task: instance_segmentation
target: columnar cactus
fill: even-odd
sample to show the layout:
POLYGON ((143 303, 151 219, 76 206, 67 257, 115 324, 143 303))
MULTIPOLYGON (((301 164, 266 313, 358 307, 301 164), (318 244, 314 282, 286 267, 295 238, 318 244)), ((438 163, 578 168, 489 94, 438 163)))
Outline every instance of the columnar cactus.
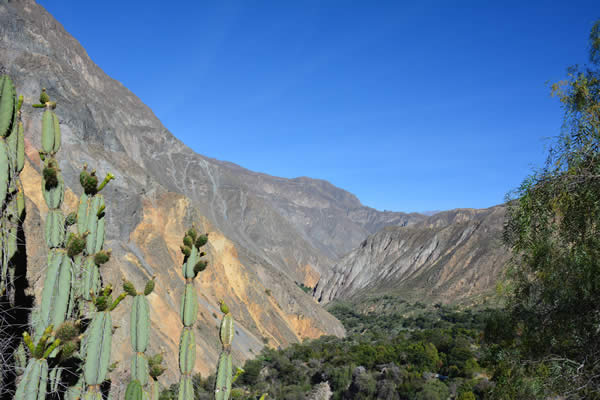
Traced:
POLYGON ((23 97, 21 96, 17 99, 15 88, 9 76, 3 75, 0 79, 0 298, 6 294, 12 305, 14 300, 12 290, 14 279, 14 266, 11 261, 17 252, 20 245, 17 240, 17 235, 21 225, 25 206, 23 189, 18 175, 24 167, 24 139, 23 126, 20 120, 23 97))
POLYGON ((48 266, 45 279, 40 309, 34 313, 33 321, 33 336, 35 340, 39 340, 47 326, 52 325, 57 326, 63 323, 67 318, 69 303, 72 298, 72 263, 64 247, 65 230, 65 217, 60 209, 64 198, 64 184, 55 155, 59 151, 61 144, 61 136, 58 116, 51 110, 56 107, 56 103, 50 101, 44 89, 39 99, 46 107, 42 117, 42 149, 40 155, 44 166, 42 176, 42 193, 49 210, 45 222, 45 240, 49 249, 48 256, 48 266))
POLYGON ((76 349, 78 340, 79 328, 78 324, 70 321, 66 321, 55 332, 52 325, 48 326, 43 332, 36 345, 27 332, 23 332, 23 340, 30 353, 30 357, 22 379, 17 387, 15 395, 15 400, 41 400, 45 399, 49 374, 48 358, 53 357, 53 354, 58 355, 58 359, 68 359, 76 349))
POLYGON ((179 366, 181 374, 179 389, 178 400, 194 400, 194 391, 192 383, 192 374, 196 356, 195 347, 195 339, 192 327, 197 320, 198 308, 198 301, 193 281, 197 274, 206 268, 207 262, 200 258, 206 254, 199 249, 206 244, 208 239, 207 235, 199 235, 195 229, 191 228, 184 236, 181 250, 184 255, 184 262, 182 268, 183 275, 186 281, 181 303, 180 314, 181 319, 184 326, 180 339, 179 354, 179 366))
POLYGON ((143 387, 141 392, 144 399, 154 398, 153 394, 158 392, 158 386, 155 378, 161 374, 164 370, 160 365, 162 359, 161 355, 148 358, 145 352, 147 348, 149 340, 150 326, 149 303, 146 297, 152 293, 155 284, 153 279, 146 283, 143 293, 137 292, 134 285, 126 280, 123 285, 124 292, 133 297, 133 302, 130 317, 130 339, 132 348, 134 352, 131 363, 131 376, 132 380, 129 384, 131 396, 137 396, 137 386, 143 387))
POLYGON ((77 234, 73 234, 70 244, 74 255, 74 261, 79 267, 80 276, 78 289, 79 309, 81 314, 87 314, 91 311, 89 305, 92 295, 97 295, 100 284, 99 266, 107 262, 110 257, 110 251, 103 250, 105 234, 105 206, 104 197, 98 193, 114 176, 109 173, 98 187, 98 179, 94 170, 89 173, 85 164, 80 175, 80 182, 84 190, 80 198, 76 219, 77 225, 77 234))
POLYGON ((127 293, 121 293, 117 298, 113 300, 112 295, 112 288, 109 286, 99 291, 99 296, 91 295, 91 301, 97 309, 87 330, 85 358, 83 370, 85 383, 87 386, 87 391, 84 396, 84 399, 95 400, 102 400, 102 394, 100 390, 100 386, 104 381, 109 370, 113 329, 112 320, 110 312, 114 310, 119 303, 126 297, 127 293))
MULTIPOLYGON (((224 314, 221 322, 220 331, 220 338, 222 345, 222 351, 219 358, 217 369, 217 376, 215 384, 215 400, 228 400, 231 392, 231 388, 233 381, 233 370, 232 363, 231 346, 235 333, 233 319, 230 313, 229 307, 221 300, 220 305, 220 309, 224 314)), ((239 372, 235 377, 239 376, 239 372)))

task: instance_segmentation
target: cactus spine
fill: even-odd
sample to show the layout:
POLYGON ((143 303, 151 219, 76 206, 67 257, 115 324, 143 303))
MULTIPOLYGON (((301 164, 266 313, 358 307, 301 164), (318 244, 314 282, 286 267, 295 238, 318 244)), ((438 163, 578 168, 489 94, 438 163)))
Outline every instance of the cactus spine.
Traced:
POLYGON ((201 259, 205 254, 199 250, 207 243, 207 235, 199 235, 195 229, 191 228, 184 236, 181 250, 184 255, 184 262, 182 268, 182 272, 186 282, 180 308, 180 316, 184 326, 180 337, 179 354, 179 366, 181 374, 179 386, 178 400, 194 400, 194 392, 192 382, 192 374, 196 356, 195 347, 195 340, 194 333, 192 328, 197 319, 198 307, 198 301, 193 281, 197 274, 206 268, 207 262, 201 259))
POLYGON ((23 126, 21 122, 21 108, 23 100, 22 96, 17 98, 16 91, 11 79, 4 74, 0 79, 0 258, 0 297, 7 295, 10 305, 14 305, 14 295, 13 286, 15 273, 12 261, 20 246, 17 240, 17 234, 21 227, 24 210, 24 194, 19 175, 24 166, 24 137, 23 126))

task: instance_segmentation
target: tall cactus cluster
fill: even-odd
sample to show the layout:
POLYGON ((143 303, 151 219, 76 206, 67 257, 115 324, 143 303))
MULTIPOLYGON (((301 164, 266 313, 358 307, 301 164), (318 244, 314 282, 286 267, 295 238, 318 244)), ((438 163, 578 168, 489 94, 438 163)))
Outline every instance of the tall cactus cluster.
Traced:
POLYGON ((77 288, 78 308, 80 316, 93 314, 92 297, 97 295, 101 284, 99 267, 109 260, 111 252, 103 249, 105 234, 105 204, 104 197, 99 193, 110 180, 115 178, 109 172, 99 186, 95 170, 88 171, 85 164, 80 175, 80 183, 83 189, 76 216, 77 233, 71 234, 68 243, 68 250, 78 268, 80 274, 77 288))
MULTIPOLYGON (((109 366, 113 327, 110 313, 127 294, 121 294, 113 300, 111 287, 100 288, 101 282, 98 267, 108 261, 111 252, 103 250, 104 236, 104 198, 97 193, 114 177, 109 173, 100 186, 93 170, 90 174, 85 166, 81 176, 81 181, 84 191, 77 211, 65 217, 62 211, 65 187, 56 156, 61 146, 61 136, 59 120, 54 111, 56 104, 43 89, 38 103, 32 106, 45 109, 42 116, 42 149, 38 152, 43 163, 41 192, 48 209, 44 229, 45 242, 48 248, 48 256, 40 306, 32 315, 32 335, 24 333, 24 342, 30 353, 30 357, 15 395, 16 400, 44 399, 49 388, 53 392, 63 391, 61 373, 66 367, 62 364, 76 356, 83 364, 83 373, 78 382, 66 390, 65 399, 101 399, 100 386, 106 378, 109 366), (79 329, 82 325, 87 327, 82 335, 79 329), (71 232, 71 226, 76 225, 76 232, 71 232)), ((80 370, 71 364, 71 373, 80 370)))
MULTIPOLYGON (((48 209, 44 227, 45 243, 48 249, 47 263, 39 309, 34 311, 31 318, 31 332, 23 333, 22 355, 24 368, 14 398, 18 400, 44 400, 50 391, 67 400, 102 400, 106 394, 102 392, 110 367, 113 330, 112 312, 126 296, 132 297, 130 320, 130 339, 133 352, 131 363, 131 378, 125 394, 125 400, 158 400, 159 390, 157 379, 164 371, 161 354, 147 355, 150 333, 150 321, 148 296, 154 289, 154 277, 146 283, 143 292, 138 292, 131 282, 123 282, 123 293, 114 297, 111 285, 102 286, 100 267, 110 259, 111 251, 104 249, 105 229, 105 201, 100 192, 114 176, 110 172, 100 184, 95 172, 84 165, 79 177, 83 191, 76 211, 66 215, 62 212, 65 185, 56 156, 61 147, 60 121, 54 111, 57 105, 43 88, 35 108, 43 108, 40 158, 42 162, 42 194, 48 209), (77 379, 63 379, 64 370, 76 375, 77 379)), ((18 249, 17 235, 24 215, 24 195, 19 175, 24 166, 24 134, 20 114, 23 97, 17 98, 13 83, 6 75, 0 78, 0 247, 1 254, 0 299, 10 294, 16 271, 11 261, 18 249)), ((201 248, 208 242, 208 236, 192 228, 185 233, 181 250, 184 255, 182 269, 185 285, 181 302, 180 315, 183 326, 179 344, 179 367, 181 374, 178 393, 178 400, 194 400, 194 391, 192 378, 196 355, 193 325, 197 322, 198 300, 193 279, 208 266, 201 248)), ((234 336, 234 322, 227 306, 221 301, 220 308, 223 315, 220 328, 222 351, 218 361, 215 400, 229 400, 232 384, 243 370, 239 369, 233 377, 231 347, 234 336)))
POLYGON ((72 295, 72 266, 64 248, 65 220, 60 209, 64 195, 64 185, 55 155, 60 148, 60 129, 58 119, 52 110, 57 104, 50 101, 44 90, 39 100, 46 109, 42 118, 42 149, 39 154, 43 162, 42 187, 43 196, 49 210, 45 225, 45 241, 48 248, 48 261, 40 309, 34 312, 32 319, 33 338, 25 331, 24 342, 29 350, 30 356, 22 379, 17 387, 15 400, 44 399, 49 380, 56 382, 59 380, 59 362, 72 356, 78 347, 79 323, 67 320, 69 302, 72 295), (55 360, 49 370, 48 358, 55 360))
POLYGON ((161 364, 163 355, 159 354, 149 357, 145 354, 148 345, 150 332, 149 330, 150 326, 149 303, 146 297, 153 291, 155 283, 153 278, 147 282, 142 293, 138 292, 135 287, 131 282, 125 281, 123 285, 124 292, 133 297, 132 306, 130 316, 130 341, 134 354, 131 361, 131 380, 127 387, 126 396, 126 400, 146 399, 150 400, 158 400, 159 394, 159 387, 156 378, 165 371, 161 364))
POLYGON ((183 239, 181 250, 184 255, 184 262, 182 266, 182 271, 185 282, 185 286, 180 309, 180 316, 184 327, 181 334, 179 349, 179 366, 181 374, 179 386, 178 400, 194 400, 194 391, 192 383, 192 375, 196 354, 194 333, 192 327, 197 320, 198 308, 198 301, 196 292, 193 281, 197 274, 206 268, 207 262, 200 258, 206 254, 200 250, 206 243, 208 239, 207 235, 199 235, 196 229, 192 228, 188 230, 183 239))
POLYGON ((18 175, 24 167, 24 138, 23 125, 21 121, 21 108, 24 97, 17 98, 16 91, 12 81, 8 76, 4 75, 0 77, 0 258, 0 299, 6 295, 12 305, 14 300, 12 290, 15 277, 15 266, 12 260, 17 252, 19 246, 18 239, 18 233, 21 224, 25 206, 23 189, 18 175))

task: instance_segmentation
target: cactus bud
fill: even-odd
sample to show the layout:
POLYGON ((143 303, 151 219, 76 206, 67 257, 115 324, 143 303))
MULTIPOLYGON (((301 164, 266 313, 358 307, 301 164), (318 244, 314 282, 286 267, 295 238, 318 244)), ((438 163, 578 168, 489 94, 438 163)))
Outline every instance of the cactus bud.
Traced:
POLYGON ((223 300, 221 300, 219 301, 220 305, 220 311, 225 314, 227 314, 229 313, 229 309, 227 305, 225 304, 223 300))
POLYGON ((62 344, 60 352, 60 356, 63 361, 68 359, 72 357, 74 353, 78 350, 78 343, 75 341, 67 341, 62 344))
POLYGON ((186 234, 187 235, 191 237, 193 241, 195 241, 197 237, 197 233, 195 229, 194 228, 190 228, 186 234))
POLYGON ((94 255, 94 262, 96 265, 100 265, 104 264, 109 261, 111 253, 107 251, 102 250, 100 251, 94 255))
POLYGON ((56 167, 55 166, 51 166, 49 165, 43 169, 43 175, 45 182, 45 186, 46 190, 50 190, 58 185, 58 171, 56 167))
POLYGON ((108 307, 109 303, 109 299, 106 295, 103 295, 96 297, 94 302, 96 307, 97 311, 105 311, 108 307))
POLYGON ((41 104, 45 104, 50 101, 49 95, 46 92, 46 88, 42 88, 42 91, 40 95, 39 100, 41 104))
POLYGON ((180 247, 183 254, 187 257, 189 257, 191 253, 191 248, 187 246, 182 245, 181 247, 180 247))
POLYGON ((124 292, 133 297, 137 295, 137 292, 132 282, 125 280, 123 283, 123 288, 124 292))
POLYGON ((54 336, 64 342, 69 341, 73 339, 79 335, 79 327, 75 321, 64 321, 58 328, 54 336))
POLYGON ((113 291, 112 286, 113 285, 109 284, 103 288, 102 291, 103 295, 106 296, 110 295, 112 292, 113 291))
POLYGON ((149 361, 149 365, 158 365, 162 363, 163 361, 163 356, 161 353, 157 353, 157 354, 149 358, 148 363, 149 361))
POLYGON ((195 245, 198 249, 202 247, 206 244, 208 240, 208 236, 206 235, 199 235, 195 242, 195 245))
POLYGON ((193 244, 193 240, 190 235, 185 235, 183 239, 183 244, 188 247, 191 247, 193 244))
POLYGON ((196 275, 200 272, 204 271, 207 265, 207 262, 203 260, 199 260, 194 267, 194 274, 196 275))
POLYGON ((80 183, 83 187, 86 181, 89 176, 89 174, 87 171, 87 164, 84 164, 82 172, 80 174, 80 183))
POLYGON ((67 253, 69 257, 74 257, 82 252, 86 245, 86 241, 84 237, 71 233, 67 242, 67 253))
POLYGON ((86 176, 82 185, 84 189, 84 192, 89 195, 94 195, 97 193, 98 189, 98 179, 96 175, 95 176, 95 171, 92 171, 91 173, 86 176))
POLYGON ((156 380, 159 376, 163 374, 166 369, 166 368, 159 364, 160 365, 154 365, 150 366, 149 371, 149 375, 156 380))
POLYGON ((74 225, 77 221, 77 213, 75 212, 70 212, 72 213, 68 214, 65 220, 65 224, 68 226, 74 225))
POLYGON ((148 295, 151 294, 154 289, 155 285, 154 277, 146 283, 144 290, 144 295, 148 295))

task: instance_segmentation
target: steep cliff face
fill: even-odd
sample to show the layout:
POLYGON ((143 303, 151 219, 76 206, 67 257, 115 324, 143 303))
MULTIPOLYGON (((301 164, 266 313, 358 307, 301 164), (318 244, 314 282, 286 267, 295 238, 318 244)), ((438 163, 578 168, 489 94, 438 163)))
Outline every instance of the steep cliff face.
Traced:
POLYGON ((315 297, 324 304, 335 299, 350 298, 368 294, 392 292, 409 299, 451 302, 488 293, 494 286, 509 257, 508 250, 502 246, 501 237, 505 209, 502 205, 482 210, 460 209, 438 213, 419 223, 403 227, 387 227, 363 241, 359 246, 336 263, 331 270, 323 274, 315 289, 315 297))

